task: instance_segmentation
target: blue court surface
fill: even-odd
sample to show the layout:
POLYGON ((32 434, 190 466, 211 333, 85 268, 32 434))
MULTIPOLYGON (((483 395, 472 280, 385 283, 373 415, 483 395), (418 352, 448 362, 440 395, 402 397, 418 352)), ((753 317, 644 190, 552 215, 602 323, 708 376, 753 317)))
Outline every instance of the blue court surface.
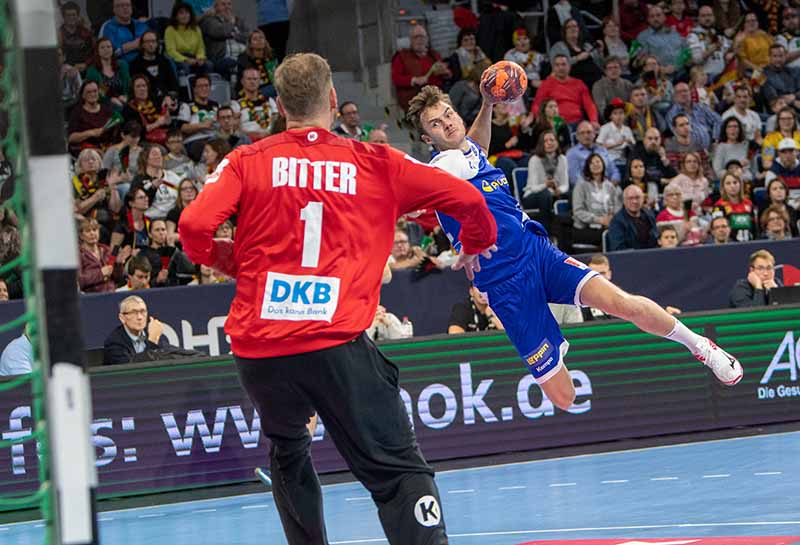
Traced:
MULTIPOLYGON (((728 544, 788 545, 800 543, 800 431, 723 440, 441 472, 437 477, 452 545, 501 545, 561 543, 642 545, 652 543, 681 545, 728 544), (764 540, 751 536, 783 536, 764 540)), ((101 544, 188 545, 286 544, 271 494, 267 493, 106 512, 100 515, 101 544)), ((323 487, 330 544, 385 543, 375 508, 367 492, 356 482, 323 487)), ((42 542, 42 523, 32 522, 0 526, 0 542, 4 545, 32 545, 42 542)))

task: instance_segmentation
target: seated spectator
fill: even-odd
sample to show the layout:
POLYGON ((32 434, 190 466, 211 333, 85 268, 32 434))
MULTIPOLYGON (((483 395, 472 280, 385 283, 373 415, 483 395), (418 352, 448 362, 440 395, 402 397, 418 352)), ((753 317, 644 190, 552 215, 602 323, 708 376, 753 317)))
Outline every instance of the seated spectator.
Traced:
POLYGON ((714 213, 721 212, 728 218, 732 231, 732 239, 739 241, 746 241, 755 239, 755 221, 753 203, 744 196, 742 180, 731 174, 725 174, 720 183, 720 197, 714 205, 714 213))
POLYGON ((134 249, 149 246, 149 218, 144 215, 149 206, 149 200, 147 195, 141 187, 133 188, 126 194, 120 220, 111 236, 110 247, 130 246, 134 249))
POLYGON ((406 335, 402 324, 397 316, 387 311, 386 308, 379 304, 376 309, 372 325, 366 331, 367 335, 374 341, 381 340, 388 340, 404 338, 406 335))
POLYGON ((114 329, 104 341, 103 363, 107 365, 128 363, 151 360, 145 352, 171 346, 163 335, 164 325, 158 320, 152 317, 148 318, 147 306, 141 297, 133 295, 123 299, 119 305, 119 318, 121 325, 114 329))
POLYGON ((388 136, 385 130, 378 128, 374 128, 369 134, 367 141, 372 144, 389 144, 388 136))
POLYGON ((712 141, 719 133, 719 128, 721 124, 721 117, 705 105, 692 102, 691 94, 688 83, 683 82, 675 83, 674 104, 667 113, 667 121, 672 124, 675 117, 682 114, 689 118, 692 135, 692 140, 704 149, 708 149, 712 141))
POLYGON ((70 153, 75 157, 83 148, 97 148, 102 149, 108 145, 111 135, 109 128, 112 112, 110 107, 100 103, 99 85, 95 82, 87 80, 83 84, 80 91, 81 103, 73 108, 68 125, 68 140, 70 153))
POLYGON ((595 83, 601 79, 602 75, 601 65, 602 61, 602 52, 596 49, 591 43, 581 41, 580 25, 575 19, 569 19, 563 23, 561 33, 561 40, 551 45, 549 56, 552 64, 556 56, 566 56, 569 60, 571 76, 584 82, 588 89, 592 89, 595 83))
POLYGON ((199 272, 194 280, 189 285, 206 285, 224 283, 229 283, 233 281, 233 279, 205 265, 199 265, 199 272))
POLYGON ((258 71, 259 79, 257 88, 260 93, 268 98, 274 98, 278 95, 273 84, 274 78, 274 71, 277 66, 277 62, 272 49, 266 39, 264 33, 260 30, 256 29, 251 32, 248 38, 247 49, 237 58, 237 71, 240 84, 243 82, 244 71, 249 68, 254 68, 258 71))
POLYGON ((239 55, 245 51, 247 46, 248 29, 245 25, 243 20, 236 15, 232 0, 215 0, 212 8, 205 12, 199 22, 204 39, 207 58, 212 62, 215 72, 221 74, 225 79, 229 79, 235 72, 239 55))
POLYGON ((607 178, 605 161, 599 154, 591 153, 585 162, 582 174, 574 188, 572 199, 573 221, 572 242, 591 244, 600 247, 602 239, 602 232, 607 229, 613 217, 622 206, 621 190, 607 178))
MULTIPOLYGON (((179 178, 194 177, 195 164, 187 154, 183 143, 184 139, 181 129, 178 128, 168 129, 166 145, 168 152, 164 157, 164 168, 173 173, 179 178)), ((232 111, 229 109, 231 117, 233 117, 232 111)))
POLYGON ((608 238, 607 251, 614 251, 634 249, 654 248, 657 244, 657 236, 656 220, 652 211, 644 207, 644 195, 640 188, 634 185, 629 185, 623 192, 623 208, 616 213, 611 220, 608 227, 608 238))
POLYGON ((227 154, 231 151, 226 141, 221 139, 211 139, 205 144, 202 156, 202 161, 197 165, 196 170, 195 179, 200 187, 205 183, 206 178, 214 172, 227 154))
POLYGON ((700 161, 700 157, 697 153, 689 152, 683 156, 679 165, 680 173, 669 184, 678 188, 682 194, 682 200, 692 200, 692 210, 698 214, 703 213, 701 209, 706 199, 711 193, 711 189, 709 181, 702 173, 700 161))
POLYGON ((735 36, 733 48, 738 57, 739 71, 747 75, 762 71, 770 61, 770 48, 774 40, 772 36, 759 28, 759 22, 755 13, 750 12, 745 14, 742 31, 735 36))
POLYGON ((492 113, 491 134, 490 145, 488 151, 488 157, 496 157, 495 166, 503 171, 507 180, 511 181, 513 168, 527 167, 530 155, 526 150, 532 148, 508 115, 508 105, 504 103, 499 103, 494 105, 492 113))
POLYGON ((713 178, 714 175, 704 146, 696 140, 693 134, 691 123, 688 117, 682 113, 674 117, 672 121, 672 127, 673 137, 667 140, 665 147, 667 156, 674 168, 679 168, 687 154, 694 153, 698 157, 700 171, 705 175, 713 178))
POLYGON ((621 178, 614 163, 605 147, 595 143, 595 128, 588 122, 583 122, 578 125, 576 133, 577 144, 570 148, 566 155, 568 166, 568 171, 571 188, 577 183, 580 177, 585 171, 588 157, 593 154, 599 155, 605 164, 604 173, 612 182, 618 183, 621 178))
POLYGON ((792 107, 784 107, 777 112, 777 130, 768 134, 763 140, 762 151, 763 169, 769 170, 776 155, 778 146, 783 140, 788 139, 794 140, 796 145, 800 148, 800 131, 797 124, 797 115, 792 107))
MULTIPOLYGON (((740 84, 735 87, 734 101, 734 105, 722 114, 723 121, 731 117, 735 117, 740 121, 744 131, 744 138, 749 141, 754 141, 757 145, 761 146, 763 142, 761 116, 749 107, 752 100, 752 93, 748 84, 740 84)), ((721 132, 721 137, 725 134, 721 132)))
POLYGON ((775 241, 792 239, 792 235, 790 230, 789 223, 790 219, 786 209, 777 205, 770 205, 762 212, 760 220, 761 238, 775 241))
POLYGON ((3 273, 2 278, 5 284, 8 295, 8 299, 19 299, 23 297, 22 271, 21 266, 13 267, 9 264, 21 255, 22 251, 22 240, 18 229, 15 225, 5 224, 0 229, 0 267, 12 268, 3 273))
POLYGON ((231 107, 235 116, 239 118, 240 129, 254 142, 269 135, 269 129, 271 124, 278 115, 278 110, 275 100, 267 97, 259 91, 259 77, 258 70, 252 66, 243 71, 241 82, 242 86, 238 100, 232 102, 231 107))
POLYGON ((457 303, 452 307, 448 324, 448 334, 459 334, 469 332, 492 330, 504 330, 503 325, 494 313, 489 305, 487 295, 479 290, 472 284, 469 290, 469 296, 465 301, 457 303))
POLYGON ((114 17, 105 22, 100 28, 99 35, 101 39, 108 39, 112 45, 112 53, 118 58, 126 62, 131 62, 137 56, 140 45, 140 37, 148 28, 146 23, 132 17, 133 13, 131 0, 113 0, 113 11, 114 17))
POLYGON ((107 149, 102 159, 102 168, 111 171, 116 171, 120 173, 121 178, 118 190, 121 199, 129 189, 130 183, 137 173, 138 157, 142 150, 140 142, 142 127, 138 121, 128 121, 121 126, 120 133, 121 140, 107 149))
POLYGON ((482 104, 483 100, 479 85, 483 72, 489 65, 488 61, 477 63, 473 66, 465 79, 460 79, 449 89, 448 93, 454 108, 463 120, 466 127, 470 127, 477 116, 482 104))
POLYGON ((688 199, 684 200, 684 195, 679 185, 672 181, 664 190, 664 207, 656 217, 656 225, 660 229, 666 226, 670 226, 675 229, 676 237, 676 244, 691 245, 699 244, 705 237, 704 229, 699 220, 688 199))
POLYGON ((610 102, 606 108, 604 119, 610 120, 601 127, 596 142, 606 148, 610 157, 620 172, 624 170, 627 163, 627 156, 629 151, 636 143, 631 130, 625 123, 625 104, 622 99, 614 98, 610 102))
POLYGON ((748 150, 749 146, 744 134, 743 126, 740 120, 737 116, 728 116, 723 122, 720 135, 719 142, 714 145, 712 156, 712 166, 715 177, 719 179, 726 173, 728 165, 732 161, 738 161, 743 168, 742 179, 750 181, 753 179, 753 175, 748 158, 748 150))
MULTIPOLYGON (((215 139, 220 139, 226 141, 231 150, 239 146, 253 143, 248 135, 244 134, 239 131, 239 123, 231 107, 227 105, 222 105, 217 111, 217 124, 219 128, 216 132, 215 139)), ((182 136, 181 138, 181 148, 182 146, 182 136)), ((187 161, 190 158, 186 157, 187 161)))
POLYGON ((715 14, 712 6, 705 5, 698 8, 697 25, 692 29, 687 37, 687 43, 691 51, 693 63, 697 66, 701 66, 707 74, 710 81, 714 82, 725 70, 729 62, 735 57, 735 53, 731 50, 731 42, 723 33, 717 30, 715 14))
POLYGON ((775 36, 775 44, 782 45, 787 51, 786 65, 795 69, 800 69, 800 43, 798 43, 798 37, 800 37, 800 12, 796 6, 786 6, 783 10, 783 31, 775 36))
POLYGON ((0 302, 4 302, 9 301, 9 292, 7 283, 4 279, 0 278, 0 302))
MULTIPOLYGON (((129 259, 126 265, 127 277, 127 284, 115 290, 121 292, 150 289, 150 285, 152 269, 149 259, 144 255, 135 255, 129 259)), ((138 249, 143 250, 147 246, 138 249)))
POLYGON ((167 128, 172 122, 169 111, 173 98, 166 95, 159 103, 155 103, 154 95, 151 91, 149 78, 143 74, 136 74, 133 79, 133 95, 124 108, 122 114, 126 121, 138 121, 144 129, 144 137, 147 142, 165 145, 167 137, 167 128))
POLYGON ((656 208, 659 192, 659 183, 647 180, 645 164, 642 158, 636 157, 628 161, 627 170, 627 175, 620 184, 620 188, 623 190, 630 185, 635 185, 639 187, 646 196, 646 206, 652 209, 656 208))
POLYGON ((778 156, 777 160, 773 161, 766 175, 765 180, 767 184, 776 178, 781 178, 785 183, 789 192, 787 199, 787 203, 791 206, 796 207, 800 204, 800 161, 798 161, 798 146, 794 139, 789 138, 785 138, 778 144, 778 156))
POLYGON ((213 68, 213 64, 207 60, 203 35, 200 29, 192 5, 181 1, 175 3, 172 9, 169 25, 165 28, 164 37, 166 55, 174 61, 178 75, 209 73, 213 68))
POLYGON ((405 269, 413 269, 419 266, 428 257, 420 246, 412 246, 409 241, 409 236, 405 231, 395 230, 394 243, 389 260, 389 265, 392 270, 405 269))
POLYGON ((694 26, 694 21, 686 12, 686 5, 684 0, 671 0, 669 12, 670 12, 665 21, 666 25, 676 30, 681 37, 686 38, 691 30, 694 26))
POLYGON ((118 284, 123 283, 125 278, 124 265, 131 253, 131 247, 127 246, 121 249, 115 247, 114 251, 108 246, 99 242, 99 223, 94 219, 82 219, 78 225, 80 264, 78 279, 80 291, 86 293, 113 292, 118 284))
POLYGON ((631 89, 630 96, 630 102, 626 104, 626 117, 629 125, 637 142, 641 142, 644 138, 647 131, 651 128, 657 129, 659 134, 665 131, 667 126, 661 114, 650 106, 646 88, 642 85, 636 85, 631 89))
POLYGON ((178 189, 178 197, 174 208, 170 210, 166 217, 167 239, 168 245, 174 246, 179 240, 179 234, 178 230, 179 220, 183 210, 198 196, 198 190, 193 180, 186 178, 180 182, 178 189))
POLYGON ((693 101, 703 105, 715 112, 718 106, 719 101, 713 90, 708 85, 708 76, 702 66, 692 66, 689 72, 689 82, 690 92, 693 101))
POLYGON ((522 132, 530 131, 531 135, 530 142, 538 142, 542 133, 546 131, 553 131, 556 135, 560 149, 564 152, 570 148, 572 144, 569 128, 559 113, 558 104, 554 98, 541 101, 536 118, 536 123, 528 128, 525 128, 526 118, 521 121, 521 128, 522 132))
POLYGON ((211 91, 211 79, 206 75, 197 75, 193 83, 193 102, 181 104, 178 116, 179 120, 183 123, 180 128, 184 135, 184 144, 190 157, 194 161, 199 161, 205 142, 214 137, 216 114, 219 104, 209 99, 211 91))
POLYGON ((722 213, 718 213, 712 217, 709 230, 709 236, 705 244, 723 244, 731 242, 731 230, 728 218, 722 213))
POLYGON ((27 374, 32 372, 34 363, 34 353, 29 334, 29 328, 27 324, 22 335, 14 339, 4 348, 0 357, 0 376, 13 376, 27 374))
POLYGON ((344 137, 367 142, 369 133, 373 128, 369 125, 362 125, 357 104, 351 101, 345 101, 339 107, 340 122, 333 130, 334 133, 344 137))
POLYGON ((133 180, 131 186, 131 191, 137 188, 142 188, 148 196, 149 207, 144 214, 151 219, 164 219, 169 211, 173 208, 177 199, 177 187, 181 179, 173 172, 164 169, 164 150, 158 144, 148 144, 140 154, 137 175, 133 180))
POLYGON ((177 100, 179 85, 175 69, 171 61, 164 55, 158 51, 159 45, 158 35, 155 31, 147 30, 140 38, 140 54, 129 64, 129 70, 132 75, 142 74, 148 77, 150 88, 154 99, 160 103, 165 96, 172 96, 173 100, 177 100))
POLYGON ((429 49, 429 41, 427 32, 423 25, 411 25, 409 32, 410 48, 397 51, 392 58, 391 69, 391 75, 398 104, 404 112, 408 109, 408 102, 426 85, 443 86, 446 79, 453 77, 447 65, 436 51, 429 49))
POLYGON ((101 156, 95 149, 85 149, 80 153, 76 162, 75 174, 72 178, 73 193, 76 212, 83 217, 97 220, 104 230, 103 240, 107 241, 116 222, 116 217, 122 206, 117 188, 117 184, 123 179, 118 171, 111 171, 101 170, 101 156))
POLYGON ((164 287, 170 285, 176 285, 177 281, 174 277, 169 279, 170 265, 171 261, 177 250, 174 245, 169 244, 167 228, 165 220, 155 219, 150 222, 149 231, 150 245, 141 249, 137 256, 143 256, 149 260, 151 267, 152 287, 164 287))
POLYGON ((790 230, 793 237, 799 236, 798 229, 798 221, 800 217, 798 210, 792 207, 787 204, 788 192, 788 188, 785 181, 780 178, 774 178, 766 185, 767 193, 767 199, 766 204, 769 206, 777 206, 785 211, 789 219, 788 221, 790 230))
POLYGON ((95 53, 88 65, 86 73, 86 80, 95 82, 99 85, 101 102, 109 105, 117 111, 121 111, 130 96, 131 88, 131 81, 127 62, 115 58, 111 41, 106 38, 100 38, 97 43, 95 53))
POLYGON ((569 0, 559 0, 550 4, 547 16, 547 36, 550 44, 554 44, 563 38, 564 27, 568 21, 572 20, 578 23, 580 35, 586 37, 589 35, 580 7, 577 2, 572 2, 569 0))
MULTIPOLYGON (((603 18, 601 30, 603 34, 602 44, 608 58, 616 58, 620 66, 620 73, 627 78, 631 73, 629 54, 629 48, 620 36, 620 28, 612 16, 607 16, 603 18)), ((630 93, 627 93, 620 98, 627 99, 630 93)), ((602 110, 604 107, 597 103, 598 109, 602 110)))
POLYGON ((729 296, 730 307, 737 308, 770 305, 769 291, 780 285, 775 277, 775 257, 766 250, 759 250, 750 255, 748 275, 745 279, 738 280, 733 287, 729 296))
POLYGON ((658 58, 653 55, 648 55, 643 58, 642 68, 639 79, 636 83, 636 86, 642 86, 646 90, 649 106, 661 115, 665 115, 673 103, 674 88, 670 79, 670 75, 664 72, 659 62, 658 58))
POLYGON ((592 125, 599 128, 597 108, 592 100, 591 94, 585 83, 575 78, 570 76, 570 69, 569 58, 564 55, 557 55, 552 59, 553 71, 541 84, 536 94, 535 99, 531 106, 530 112, 522 122, 523 127, 531 125, 534 118, 534 113, 538 111, 540 104, 544 101, 550 99, 556 100, 560 114, 565 122, 574 125, 585 119, 589 120, 592 125))
POLYGON ((514 31, 512 40, 515 48, 509 50, 505 53, 504 60, 512 61, 522 67, 526 74, 529 88, 536 90, 541 84, 541 76, 545 66, 549 64, 548 57, 531 48, 531 40, 525 29, 518 29, 514 31))
POLYGON ((452 76, 452 82, 467 78, 473 71, 474 66, 478 64, 482 65, 486 62, 492 64, 486 55, 477 44, 476 31, 472 28, 464 28, 459 31, 457 38, 457 47, 453 53, 446 61, 452 76))
POLYGON ((567 163, 566 157, 561 152, 555 133, 551 131, 544 131, 540 136, 535 150, 528 163, 528 178, 522 193, 522 205, 524 209, 538 209, 544 225, 549 229, 552 219, 553 202, 562 195, 569 193, 569 183, 567 163))
POLYGON ((234 240, 235 228, 233 224, 230 219, 227 219, 221 223, 215 232, 214 238, 217 238, 229 240, 234 240))
POLYGON ((79 72, 83 72, 87 66, 87 62, 94 50, 94 36, 81 17, 80 6, 75 2, 70 0, 62 4, 60 8, 63 22, 58 31, 58 41, 64 56, 64 62, 79 72))
POLYGON ((654 183, 661 187, 666 186, 678 173, 672 165, 668 157, 665 149, 661 144, 661 135, 658 129, 652 127, 646 130, 644 140, 636 145, 632 153, 632 159, 637 158, 642 160, 645 166, 645 181, 648 183, 654 183))
MULTIPOLYGON (((622 78, 622 65, 620 59, 616 57, 607 57, 604 62, 604 76, 592 86, 592 96, 599 112, 605 112, 609 105, 614 99, 618 99, 624 107, 624 103, 628 99, 633 88, 633 83, 626 79, 622 78)), ((604 113, 603 120, 607 122, 611 119, 604 113)))
POLYGON ((657 243, 659 248, 665 249, 678 247, 679 243, 678 233, 676 229, 673 225, 664 225, 658 228, 658 236, 657 243))
POLYGON ((61 69, 60 73, 61 93, 61 97, 64 108, 64 111, 69 111, 80 101, 80 91, 83 81, 79 70, 76 68, 66 63, 61 48, 57 48, 58 58, 61 69))
POLYGON ((651 5, 648 10, 648 27, 639 34, 636 39, 641 44, 643 53, 655 56, 658 60, 665 74, 670 75, 678 71, 678 55, 686 46, 685 39, 672 28, 665 25, 665 15, 663 9, 658 5, 651 5))
POLYGON ((779 97, 784 99, 787 105, 792 106, 796 111, 800 106, 800 70, 787 65, 787 55, 785 47, 779 44, 773 44, 769 50, 769 64, 764 70, 766 80, 762 87, 763 97, 769 102, 779 97))

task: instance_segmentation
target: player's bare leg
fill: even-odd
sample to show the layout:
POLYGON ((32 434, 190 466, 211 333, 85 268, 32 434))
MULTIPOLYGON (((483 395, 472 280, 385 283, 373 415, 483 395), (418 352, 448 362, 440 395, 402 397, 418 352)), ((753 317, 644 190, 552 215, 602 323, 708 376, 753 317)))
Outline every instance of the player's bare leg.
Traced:
POLYGON ((562 365, 561 369, 547 381, 540 384, 540 386, 547 398, 560 409, 566 410, 571 406, 575 399, 576 394, 573 382, 566 365, 562 365))
POLYGON ((742 377, 743 371, 737 359, 719 348, 710 340, 693 332, 653 301, 645 297, 629 294, 601 276, 597 276, 587 281, 580 294, 582 304, 599 309, 611 315, 630 321, 645 332, 667 338, 685 345, 697 359, 709 367, 721 382, 727 385, 736 384, 742 377))

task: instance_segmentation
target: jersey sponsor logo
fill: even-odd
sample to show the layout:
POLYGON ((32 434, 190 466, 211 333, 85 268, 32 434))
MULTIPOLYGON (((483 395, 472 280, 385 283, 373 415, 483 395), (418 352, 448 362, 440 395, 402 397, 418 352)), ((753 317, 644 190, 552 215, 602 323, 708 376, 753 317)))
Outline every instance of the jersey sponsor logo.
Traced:
POLYGON ((355 165, 349 162, 329 161, 311 161, 305 158, 285 157, 274 157, 272 161, 272 187, 279 187, 308 188, 336 193, 355 195, 357 183, 356 179, 357 169, 355 165))
POLYGON ((508 186, 508 181, 504 177, 499 179, 490 181, 484 179, 481 183, 481 188, 483 192, 487 193, 491 193, 499 189, 504 186, 508 186))
POLYGON ((304 320, 323 321, 331 322, 338 305, 340 282, 340 278, 308 275, 296 275, 268 272, 261 312, 261 319, 300 321, 304 320))
POLYGON ((588 269, 588 266, 581 262, 571 257, 567 257, 563 262, 583 270, 588 269))
POLYGON ((230 163, 228 159, 224 158, 215 169, 212 174, 207 177, 203 185, 211 184, 217 182, 221 174, 225 167, 227 167, 230 163))
POLYGON ((427 495, 418 499, 414 508, 414 514, 416 519, 419 524, 426 527, 430 527, 438 525, 441 520, 441 511, 437 499, 433 496, 427 495))
POLYGON ((554 346, 552 342, 545 338, 538 347, 524 357, 525 360, 529 367, 532 367, 531 371, 534 377, 538 377, 546 373, 549 369, 554 360, 553 356, 554 346))

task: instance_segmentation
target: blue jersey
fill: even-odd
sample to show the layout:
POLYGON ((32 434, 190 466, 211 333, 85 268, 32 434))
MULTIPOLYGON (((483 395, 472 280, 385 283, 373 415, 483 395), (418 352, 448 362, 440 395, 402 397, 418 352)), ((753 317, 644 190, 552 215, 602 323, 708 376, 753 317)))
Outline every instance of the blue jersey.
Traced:
MULTIPOLYGON (((481 258, 481 271, 476 274, 475 285, 482 290, 488 286, 501 282, 513 276, 524 267, 525 261, 530 259, 533 251, 533 234, 547 236, 546 231, 542 225, 530 219, 521 208, 512 193, 509 183, 502 170, 492 166, 488 161, 485 154, 475 142, 467 138, 470 147, 468 151, 463 152, 464 160, 471 165, 473 173, 477 168, 477 174, 467 180, 481 191, 494 218, 498 227, 497 250, 489 260, 481 258)), ((444 231, 457 251, 460 251, 459 235, 461 226, 455 219, 437 211, 437 216, 444 231)), ((436 164, 436 153, 432 162, 436 164)))

